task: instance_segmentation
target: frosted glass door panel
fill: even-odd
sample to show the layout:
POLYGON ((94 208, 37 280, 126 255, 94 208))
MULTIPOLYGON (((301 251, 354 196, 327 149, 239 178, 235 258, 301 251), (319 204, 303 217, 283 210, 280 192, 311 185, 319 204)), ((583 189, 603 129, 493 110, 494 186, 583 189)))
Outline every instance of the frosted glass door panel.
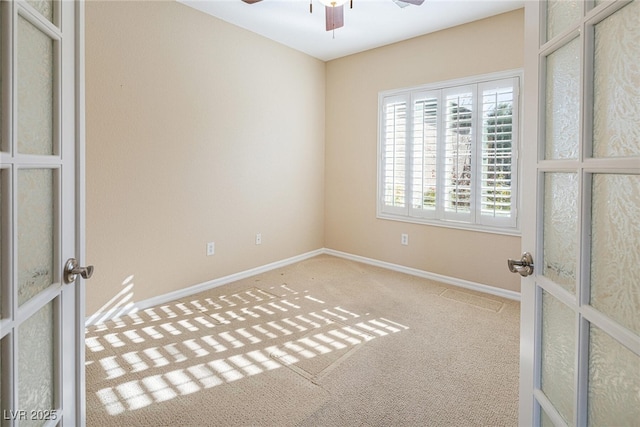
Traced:
POLYGON ((640 175, 624 175, 598 174, 593 177, 592 191, 591 284, 591 305, 622 325, 640 335, 640 314, 637 309, 640 299, 640 229, 640 175))
POLYGON ((54 2, 51 0, 28 0, 26 1, 51 22, 53 22, 53 14, 54 2))
MULTIPOLYGON (((49 303, 43 307, 19 327, 18 368, 18 385, 19 407, 29 414, 33 411, 50 411, 54 406, 54 319, 53 303, 49 303)), ((45 421, 28 419, 20 421, 20 426, 36 426, 43 425, 45 421)))
POLYGON ((572 293, 575 293, 576 282, 578 228, 578 176, 574 173, 545 173, 544 187, 543 256, 543 266, 542 271, 543 275, 572 293))
POLYGON ((597 327, 591 325, 590 332, 588 407, 588 425, 593 426, 636 426, 640 417, 640 357, 621 345, 597 327))
POLYGON ((541 388, 547 397, 569 425, 573 425, 574 377, 575 349, 576 336, 575 329, 575 316, 573 310, 543 290, 542 299, 542 309, 543 315, 541 345, 541 388))
POLYGON ((541 427, 555 427, 554 423, 544 411, 545 410, 541 410, 540 417, 540 423, 541 427))
POLYGON ((22 304, 53 283, 54 251, 54 188, 53 169, 25 169, 18 172, 18 295, 18 304, 22 304))
POLYGON ((581 13, 580 4, 578 1, 572 0, 556 0, 547 2, 547 40, 550 40, 576 22, 579 18, 581 13))
POLYGON ((640 67, 627 65, 639 62, 640 54, 640 1, 636 0, 604 20, 595 26, 594 93, 593 157, 623 157, 640 155, 640 67))
POLYGON ((545 137, 545 159, 576 159, 578 154, 580 117, 579 100, 580 78, 580 46, 579 39, 575 39, 548 56, 547 61, 546 75, 547 79, 545 115, 546 128, 545 137))
POLYGON ((20 77, 18 83, 18 152, 25 154, 50 155, 54 153, 54 54, 54 43, 52 39, 25 19, 18 16, 18 73, 20 77))

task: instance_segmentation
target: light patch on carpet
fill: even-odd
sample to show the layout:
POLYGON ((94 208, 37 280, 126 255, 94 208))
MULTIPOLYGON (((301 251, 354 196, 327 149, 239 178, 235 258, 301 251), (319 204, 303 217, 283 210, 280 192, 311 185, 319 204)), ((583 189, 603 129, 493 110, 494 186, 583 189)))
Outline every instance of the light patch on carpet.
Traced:
POLYGON ((366 342, 376 338, 371 333, 365 332, 363 328, 345 324, 332 320, 330 322, 315 329, 301 338, 288 343, 272 352, 270 356, 298 374, 316 384, 323 377, 333 370, 354 353, 366 342))
POLYGON ((280 297, 256 287, 253 287, 242 291, 232 293, 229 295, 217 295, 218 289, 203 292, 190 297, 185 297, 181 302, 192 307, 197 311, 202 312, 215 311, 234 308, 252 304, 263 304, 268 301, 277 299, 280 297))
POLYGON ((439 295, 445 298, 468 304, 480 308, 492 311, 498 313, 503 307, 505 303, 492 299, 488 298, 462 291, 451 289, 446 289, 439 295))

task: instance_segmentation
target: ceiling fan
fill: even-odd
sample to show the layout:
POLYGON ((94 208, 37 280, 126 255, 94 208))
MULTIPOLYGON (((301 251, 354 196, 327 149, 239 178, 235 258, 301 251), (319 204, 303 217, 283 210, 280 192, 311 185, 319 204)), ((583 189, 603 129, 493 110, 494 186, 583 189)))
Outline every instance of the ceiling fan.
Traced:
MULTIPOLYGON (((331 31, 344 26, 344 4, 349 1, 350 5, 350 8, 353 8, 353 0, 323 0, 318 0, 325 5, 326 23, 326 31, 331 31)), ((425 0, 391 0, 400 7, 403 8, 410 5, 421 5, 425 0)), ((248 4, 254 4, 263 0, 241 0, 248 4)), ((312 1, 310 0, 310 11, 312 14, 312 1)))

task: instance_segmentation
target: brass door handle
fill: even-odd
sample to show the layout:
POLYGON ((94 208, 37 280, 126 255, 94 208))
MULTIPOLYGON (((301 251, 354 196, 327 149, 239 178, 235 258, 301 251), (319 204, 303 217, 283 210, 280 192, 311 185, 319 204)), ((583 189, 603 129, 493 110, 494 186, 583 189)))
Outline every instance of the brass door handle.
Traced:
POLYGON ((64 274, 64 281, 68 284, 72 283, 76 280, 76 276, 79 274, 82 278, 87 279, 91 278, 91 277, 95 268, 91 265, 84 267, 79 266, 77 261, 75 258, 71 258, 65 263, 64 274))
POLYGON ((518 273, 524 277, 531 275, 534 271, 534 267, 532 255, 528 252, 524 252, 520 260, 516 260, 510 259, 507 260, 509 271, 513 273, 518 273))

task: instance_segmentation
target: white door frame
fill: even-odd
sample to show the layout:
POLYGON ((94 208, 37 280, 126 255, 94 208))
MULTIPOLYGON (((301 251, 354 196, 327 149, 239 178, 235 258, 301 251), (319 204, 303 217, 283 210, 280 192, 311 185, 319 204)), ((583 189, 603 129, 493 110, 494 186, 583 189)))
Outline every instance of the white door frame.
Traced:
MULTIPOLYGON (((86 255, 86 137, 85 104, 85 0, 75 0, 75 73, 76 113, 75 119, 76 129, 75 159, 76 185, 76 216, 75 231, 76 241, 75 246, 76 256, 80 265, 89 265, 86 255)), ((78 278, 75 285, 75 305, 76 327, 75 334, 77 349, 76 363, 74 367, 76 386, 75 384, 76 424, 82 427, 86 425, 86 388, 85 365, 85 305, 86 301, 85 280, 78 278)))
MULTIPOLYGON (((522 124, 523 136, 521 147, 522 159, 521 166, 522 176, 520 189, 522 232, 521 242, 522 252, 529 251, 534 255, 534 266, 540 255, 535 250, 537 228, 529 225, 537 223, 537 193, 536 160, 538 156, 538 117, 540 109, 539 102, 539 87, 540 75, 538 53, 541 38, 540 27, 541 2, 528 0, 525 4, 524 47, 524 71, 522 124)), ((538 424, 539 414, 534 414, 534 399, 533 395, 536 363, 538 356, 534 350, 540 346, 535 345, 536 305, 536 293, 534 276, 521 277, 520 363, 519 426, 528 427, 538 424)))

